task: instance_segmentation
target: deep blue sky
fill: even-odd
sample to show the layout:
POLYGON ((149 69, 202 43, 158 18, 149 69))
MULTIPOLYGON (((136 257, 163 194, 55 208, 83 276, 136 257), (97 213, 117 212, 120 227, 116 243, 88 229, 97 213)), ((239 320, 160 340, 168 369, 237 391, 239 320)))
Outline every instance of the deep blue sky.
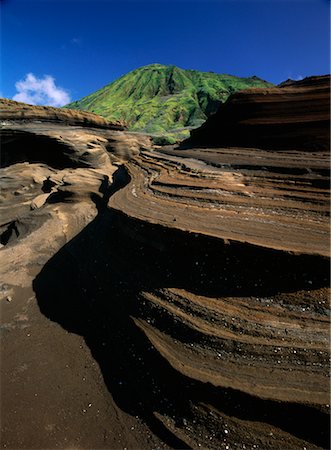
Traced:
POLYGON ((175 64, 182 68, 246 76, 256 75, 277 84, 290 77, 297 78, 315 74, 329 73, 329 11, 330 3, 326 0, 234 0, 216 1, 190 0, 119 1, 111 0, 97 1, 59 0, 55 1, 1 0, 2 47, 1 51, 2 73, 1 94, 9 99, 16 93, 15 82, 22 79, 30 72, 39 78, 47 74, 56 79, 55 83, 69 91, 71 98, 75 100, 94 91, 134 68, 151 63, 175 64))

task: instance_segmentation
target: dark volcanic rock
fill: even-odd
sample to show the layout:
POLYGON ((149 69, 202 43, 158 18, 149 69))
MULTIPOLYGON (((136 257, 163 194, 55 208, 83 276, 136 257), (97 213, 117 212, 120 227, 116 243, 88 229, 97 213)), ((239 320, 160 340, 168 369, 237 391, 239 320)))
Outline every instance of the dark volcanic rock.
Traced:
POLYGON ((330 108, 330 76, 308 77, 300 82, 288 81, 275 88, 257 89, 242 91, 231 96, 225 104, 221 106, 216 114, 210 118, 199 128, 192 131, 190 139, 183 143, 183 147, 188 146, 211 146, 248 147, 279 150, 287 150, 291 149, 311 151, 328 149, 330 138, 329 114, 330 108))

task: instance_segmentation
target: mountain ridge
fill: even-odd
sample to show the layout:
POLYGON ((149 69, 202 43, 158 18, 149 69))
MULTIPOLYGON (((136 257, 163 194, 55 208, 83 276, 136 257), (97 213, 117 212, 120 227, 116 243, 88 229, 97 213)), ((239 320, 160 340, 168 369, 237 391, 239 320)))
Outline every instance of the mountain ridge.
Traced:
POLYGON ((255 76, 243 78, 231 75, 182 69, 173 65, 167 66, 157 63, 140 67, 122 76, 93 93, 67 105, 66 108, 90 111, 96 113, 109 120, 124 120, 131 131, 141 131, 153 134, 177 132, 184 128, 188 130, 199 126, 211 115, 215 113, 220 105, 233 93, 243 89, 254 87, 272 87, 272 84, 255 76))

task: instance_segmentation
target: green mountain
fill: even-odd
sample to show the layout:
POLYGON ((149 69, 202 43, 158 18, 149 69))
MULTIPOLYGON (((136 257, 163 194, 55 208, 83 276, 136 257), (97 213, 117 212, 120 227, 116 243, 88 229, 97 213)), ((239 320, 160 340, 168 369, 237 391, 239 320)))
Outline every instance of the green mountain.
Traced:
POLYGON ((118 119, 127 122, 129 129, 133 131, 141 131, 159 136, 168 135, 183 138, 187 136, 189 129, 200 126, 209 116, 217 111, 219 105, 225 101, 232 92, 249 88, 272 86, 272 84, 256 77, 244 78, 210 72, 201 72, 194 70, 184 70, 174 66, 167 66, 159 64, 151 64, 132 71, 94 93, 65 106, 68 108, 89 111, 96 113, 110 120, 118 119))

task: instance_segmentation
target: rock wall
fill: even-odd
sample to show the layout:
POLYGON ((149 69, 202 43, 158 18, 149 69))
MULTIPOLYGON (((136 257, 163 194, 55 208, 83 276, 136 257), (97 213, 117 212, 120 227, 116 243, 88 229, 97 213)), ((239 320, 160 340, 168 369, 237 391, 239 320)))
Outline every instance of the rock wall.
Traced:
POLYGON ((285 83, 275 88, 261 89, 254 89, 247 91, 242 91, 231 96, 225 104, 221 106, 216 114, 210 118, 199 128, 191 132, 191 138, 182 145, 187 146, 199 146, 248 147, 278 150, 303 150, 308 151, 325 150, 329 149, 330 133, 329 113, 330 109, 330 75, 305 78, 301 81, 285 83))

